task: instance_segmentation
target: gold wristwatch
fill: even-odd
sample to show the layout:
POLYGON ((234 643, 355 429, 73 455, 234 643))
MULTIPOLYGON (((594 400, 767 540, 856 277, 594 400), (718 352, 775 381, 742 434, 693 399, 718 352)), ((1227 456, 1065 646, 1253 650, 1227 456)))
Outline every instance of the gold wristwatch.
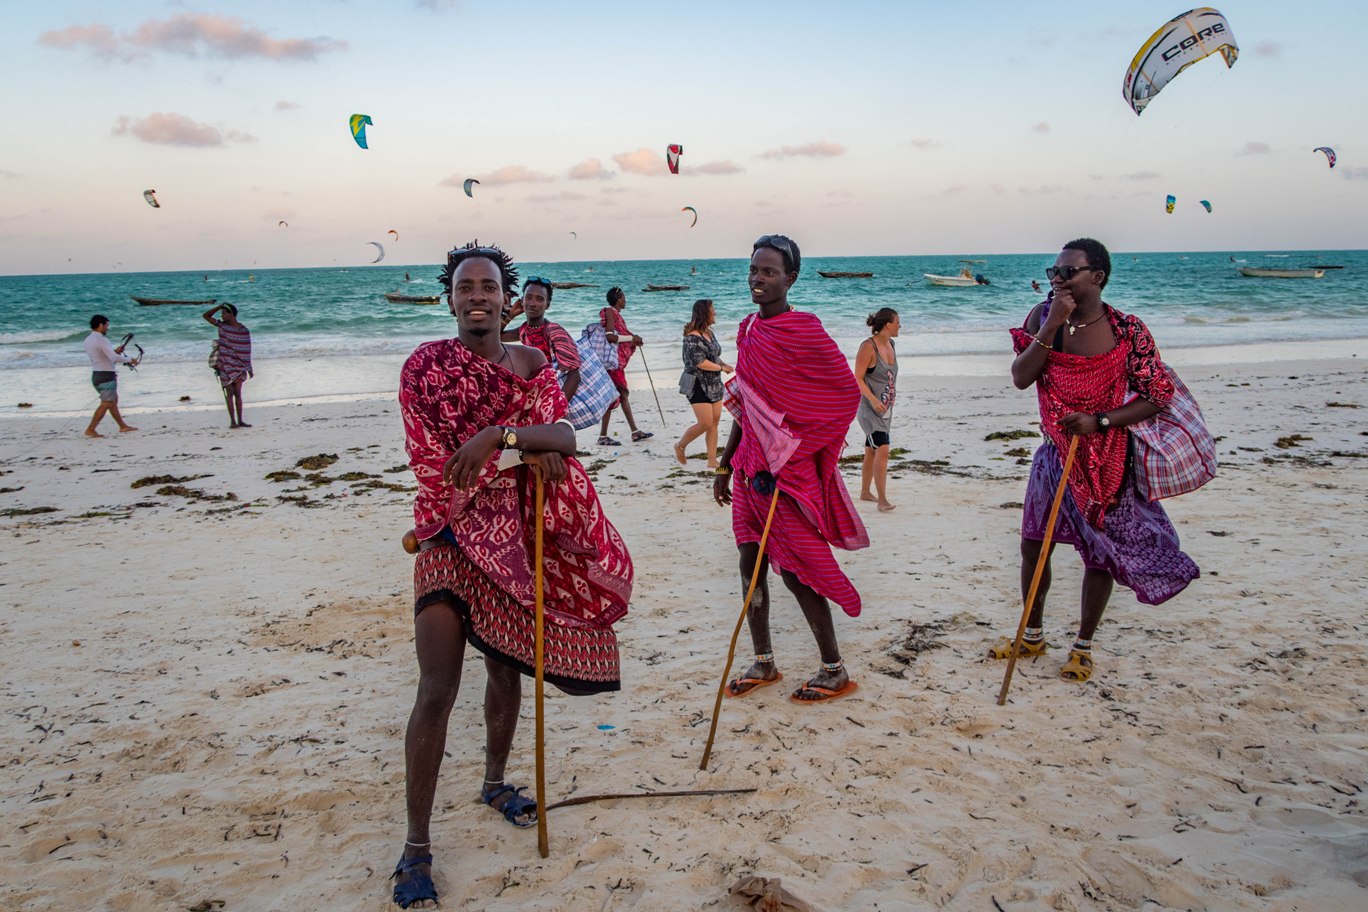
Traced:
POLYGON ((517 447, 518 439, 516 429, 510 427, 500 426, 500 440, 497 448, 501 450, 517 447))

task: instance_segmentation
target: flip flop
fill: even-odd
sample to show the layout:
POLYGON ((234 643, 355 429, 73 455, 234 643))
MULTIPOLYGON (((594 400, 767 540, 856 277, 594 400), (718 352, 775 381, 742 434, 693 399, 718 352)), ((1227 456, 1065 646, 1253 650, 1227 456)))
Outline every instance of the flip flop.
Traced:
POLYGON ((846 684, 835 690, 814 686, 809 683, 804 685, 789 696, 790 702, 805 705, 826 702, 842 698, 856 691, 859 687, 854 680, 847 680, 846 684), (804 699, 797 696, 800 691, 807 691, 822 695, 814 699, 804 699))
POLYGON ((654 436, 653 432, 650 432, 638 430, 631 433, 631 440, 634 442, 642 441, 650 438, 654 436))
POLYGON ((725 695, 731 698, 740 698, 756 690, 783 681, 783 675, 780 671, 774 679, 765 679, 746 677, 741 677, 730 681, 724 689, 725 695), (748 685, 745 690, 738 692, 733 691, 734 685, 748 685))

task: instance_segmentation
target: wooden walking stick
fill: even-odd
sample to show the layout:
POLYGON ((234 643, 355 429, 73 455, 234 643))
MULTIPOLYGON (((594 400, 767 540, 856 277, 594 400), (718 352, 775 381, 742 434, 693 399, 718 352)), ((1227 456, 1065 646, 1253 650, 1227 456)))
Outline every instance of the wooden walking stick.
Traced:
POLYGON ((764 553, 779 495, 779 489, 776 481, 755 564, 747 593, 730 642, 729 651, 716 698, 713 716, 707 741, 699 769, 706 771, 717 727, 725 689, 734 657, 737 641, 756 587, 763 563, 764 553))
POLYGON ((535 745, 536 791, 539 808, 537 817, 538 851, 542 858, 549 858, 549 840, 546 819, 547 804, 545 787, 544 736, 544 587, 543 564, 544 514, 544 481, 539 466, 532 469, 536 475, 535 506, 536 510, 534 548, 535 590, 535 745))
POLYGON ((997 705, 1004 705, 1010 685, 1018 653, 1021 648, 1025 630, 1038 590, 1045 566, 1049 559, 1051 544, 1058 514, 1078 445, 1079 437, 1073 436, 1070 442, 1061 477, 1048 518, 1040 554, 1033 575, 1009 658, 1002 686, 997 699, 997 705))
POLYGON ((663 428, 665 425, 665 421, 657 392, 655 387, 642 348, 638 346, 638 351, 641 355, 642 363, 646 371, 656 404, 663 428))

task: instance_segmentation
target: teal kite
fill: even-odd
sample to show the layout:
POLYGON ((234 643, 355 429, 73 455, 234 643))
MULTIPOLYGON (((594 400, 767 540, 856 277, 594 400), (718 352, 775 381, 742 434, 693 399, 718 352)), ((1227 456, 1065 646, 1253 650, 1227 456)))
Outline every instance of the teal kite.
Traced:
POLYGON ((1209 214, 1212 212, 1212 207, 1211 203, 1207 200, 1200 200, 1200 205, 1202 205, 1209 214))
POLYGON ((358 146, 363 149, 368 149, 367 140, 365 130, 366 125, 373 125, 373 121, 369 115, 361 114, 352 114, 349 120, 350 130, 353 137, 358 146))

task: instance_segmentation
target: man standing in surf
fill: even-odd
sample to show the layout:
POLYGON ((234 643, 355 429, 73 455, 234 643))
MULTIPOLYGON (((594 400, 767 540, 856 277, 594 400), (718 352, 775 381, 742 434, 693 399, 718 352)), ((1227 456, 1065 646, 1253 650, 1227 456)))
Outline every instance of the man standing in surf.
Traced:
POLYGON ((854 551, 868 546, 869 539, 839 473, 839 457, 861 396, 845 357, 815 315, 794 310, 786 296, 798 277, 801 263, 799 246, 787 237, 769 234, 754 242, 748 282, 757 311, 743 320, 738 330, 736 367, 725 404, 735 419, 714 480, 714 498, 719 505, 731 504, 743 586, 747 586, 759 562, 760 574, 747 617, 756 655, 753 665, 725 687, 728 696, 737 697, 782 680, 772 653, 769 617, 768 565, 773 564, 797 600, 814 635, 821 657, 821 669, 789 696, 796 703, 816 703, 844 697, 857 689, 842 661, 828 599, 834 600, 852 618, 861 612, 861 598, 832 555, 832 546, 854 551), (778 495, 763 556, 759 548, 776 487, 778 495))

